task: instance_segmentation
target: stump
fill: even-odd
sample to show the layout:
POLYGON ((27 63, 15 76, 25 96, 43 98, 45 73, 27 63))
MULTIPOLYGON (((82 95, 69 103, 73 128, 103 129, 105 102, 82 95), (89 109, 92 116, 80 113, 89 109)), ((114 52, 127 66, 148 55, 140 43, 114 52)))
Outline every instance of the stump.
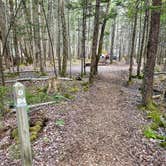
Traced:
POLYGON ((48 83, 47 94, 54 93, 58 91, 58 87, 59 81, 56 77, 50 77, 48 81, 48 83))

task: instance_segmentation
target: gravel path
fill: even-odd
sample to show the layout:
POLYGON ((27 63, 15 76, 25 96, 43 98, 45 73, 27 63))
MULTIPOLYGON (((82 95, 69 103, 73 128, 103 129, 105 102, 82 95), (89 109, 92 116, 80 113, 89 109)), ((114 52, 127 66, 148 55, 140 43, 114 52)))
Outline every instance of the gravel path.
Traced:
MULTIPOLYGON (((34 158, 34 165, 47 166, 123 166, 166 166, 166 151, 158 146, 156 143, 145 138, 142 134, 142 129, 148 122, 142 112, 137 109, 137 105, 140 100, 139 92, 135 89, 129 88, 125 86, 126 79, 125 81, 126 72, 117 70, 106 72, 101 73, 98 80, 95 83, 90 89, 90 91, 79 95, 74 101, 66 102, 59 106, 50 106, 41 108, 41 111, 46 111, 46 114, 49 120, 47 125, 41 134, 39 139, 33 144, 34 158), (55 125, 55 119, 64 119, 65 125, 61 127, 55 125)), ((20 165, 19 160, 12 161, 7 158, 6 161, 7 165, 20 165)), ((3 161, 0 165, 4 165, 3 161)))

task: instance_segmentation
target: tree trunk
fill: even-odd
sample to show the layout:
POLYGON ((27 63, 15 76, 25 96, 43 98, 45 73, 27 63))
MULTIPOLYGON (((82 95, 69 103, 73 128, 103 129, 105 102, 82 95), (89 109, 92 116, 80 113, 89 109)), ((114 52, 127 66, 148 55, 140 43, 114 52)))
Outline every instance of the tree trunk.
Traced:
POLYGON ((68 51, 68 44, 67 33, 67 29, 65 16, 64 5, 64 0, 60 0, 60 4, 61 18, 62 29, 63 41, 63 54, 62 69, 61 76, 66 76, 67 71, 67 67, 68 51))
POLYGON ((134 19, 134 24, 132 38, 132 44, 130 56, 130 60, 129 75, 129 82, 130 82, 132 78, 133 64, 134 51, 135 43, 136 29, 137 25, 137 21, 138 9, 139 1, 137 1, 136 4, 136 9, 134 19))
POLYGON ((3 10, 4 8, 4 3, 0 0, 0 72, 2 84, 4 87, 5 83, 3 68, 3 56, 1 51, 4 46, 5 40, 5 32, 4 34, 5 26, 5 15, 3 10), (1 42, 2 44, 2 49, 1 46, 1 42))
POLYGON ((39 55, 38 53, 39 57, 40 67, 40 72, 43 73, 44 71, 43 55, 43 46, 42 35, 42 31, 41 24, 42 26, 41 15, 41 6, 39 2, 38 3, 38 48, 39 50, 38 51, 39 55))
POLYGON ((61 74, 61 44, 60 46, 61 40, 61 36, 60 21, 61 21, 60 18, 60 0, 58 0, 58 3, 57 16, 58 14, 57 18, 58 16, 57 21, 58 26, 57 29, 57 49, 58 63, 58 73, 61 74))
POLYGON ((154 8, 153 9, 151 15, 151 19, 150 30, 148 43, 147 52, 147 61, 145 66, 145 70, 143 84, 142 102, 145 105, 151 104, 152 103, 153 87, 153 83, 154 69, 155 65, 156 57, 157 50, 158 40, 160 25, 160 11, 159 7, 161 6, 161 0, 153 0, 152 4, 154 8))
POLYGON ((141 68, 142 60, 144 47, 145 39, 146 26, 148 17, 148 7, 147 9, 148 5, 146 0, 145 4, 146 8, 144 21, 143 30, 142 39, 141 44, 140 53, 138 61, 137 72, 137 76, 140 76, 140 72, 141 68))
POLYGON ((114 57, 113 53, 114 47, 114 40, 115 36, 116 24, 116 16, 113 21, 112 31, 111 36, 111 43, 110 56, 110 64, 112 64, 113 60, 113 55, 114 57))
POLYGON ((97 73, 95 72, 97 72, 96 69, 97 53, 98 36, 99 34, 99 23, 100 7, 100 2, 101 4, 100 0, 96 0, 95 14, 94 23, 93 39, 92 46, 92 51, 91 62, 90 73, 89 82, 92 83, 93 83, 94 78, 97 73))
POLYGON ((111 0, 109 0, 107 4, 106 11, 104 17, 103 23, 101 29, 100 37, 99 41, 98 52, 96 63, 96 73, 98 73, 98 64, 100 57, 101 53, 102 55, 103 44, 104 34, 106 26, 106 25, 108 18, 107 17, 109 13, 110 1, 111 0))
POLYGON ((86 40, 86 28, 87 28, 86 24, 86 20, 87 6, 87 0, 84 1, 86 2, 83 2, 83 12, 82 27, 82 48, 81 52, 82 50, 81 57, 81 76, 83 76, 83 74, 86 74, 85 67, 85 53, 86 49, 85 51, 85 46, 86 42, 85 44, 86 40))
MULTIPOLYGON (((15 57, 15 61, 17 68, 17 72, 19 73, 20 58, 19 55, 18 46, 17 31, 16 25, 17 27, 16 22, 16 21, 17 20, 13 21, 13 26, 12 24, 13 28, 13 39, 14 43, 15 57)), ((10 8, 11 16, 11 20, 15 19, 14 18, 14 4, 13 0, 9 0, 10 8)))

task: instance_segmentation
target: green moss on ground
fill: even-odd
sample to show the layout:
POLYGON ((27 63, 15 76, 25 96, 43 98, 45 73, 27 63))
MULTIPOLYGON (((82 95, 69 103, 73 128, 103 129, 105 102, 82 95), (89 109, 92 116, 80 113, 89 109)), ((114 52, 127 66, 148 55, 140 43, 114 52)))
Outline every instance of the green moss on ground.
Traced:
POLYGON ((83 91, 86 92, 89 90, 89 86, 90 86, 89 82, 82 82, 81 84, 83 88, 83 91))
POLYGON ((160 143, 160 146, 166 149, 166 141, 164 141, 160 143))
MULTIPOLYGON (((30 140, 33 141, 37 139, 38 137, 39 132, 42 130, 43 126, 43 122, 42 121, 39 121, 35 122, 35 124, 29 128, 30 134, 30 140)), ((16 128, 12 130, 11 134, 11 138, 13 138, 16 142, 17 144, 19 141, 18 129, 16 128)))

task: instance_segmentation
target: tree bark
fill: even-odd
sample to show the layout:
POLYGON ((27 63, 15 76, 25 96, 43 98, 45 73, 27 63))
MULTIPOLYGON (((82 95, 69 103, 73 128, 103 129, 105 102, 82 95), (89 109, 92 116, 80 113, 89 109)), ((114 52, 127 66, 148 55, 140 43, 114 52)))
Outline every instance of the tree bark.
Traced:
POLYGON ((99 21, 100 9, 100 5, 101 1, 100 0, 96 0, 95 14, 94 23, 93 39, 92 46, 92 51, 91 62, 90 73, 89 82, 92 83, 93 83, 94 78, 97 73, 96 74, 96 69, 97 53, 97 46, 98 42, 99 28, 99 21))
POLYGON ((153 7, 157 7, 152 9, 151 18, 150 30, 148 43, 147 52, 147 61, 145 67, 145 71, 144 75, 143 86, 142 101, 143 105, 147 105, 152 103, 153 87, 153 83, 154 69, 156 60, 156 56, 157 50, 158 40, 160 25, 160 12, 161 2, 162 4, 161 0, 153 0, 152 3, 153 7))
MULTIPOLYGON (((17 28, 16 21, 13 21, 13 39, 14 43, 15 57, 15 63, 17 67, 17 72, 19 73, 20 58, 19 56, 18 43, 17 33, 17 29, 16 26, 17 28)), ((14 4, 13 0, 9 0, 10 7, 11 17, 11 21, 14 17, 14 4)))
POLYGON ((141 44, 140 53, 138 61, 137 72, 137 76, 140 76, 140 72, 141 68, 142 60, 144 47, 145 39, 146 26, 148 17, 148 7, 147 9, 148 5, 147 0, 145 3, 146 8, 144 21, 143 30, 142 39, 141 44))
POLYGON ((115 34, 116 26, 116 16, 113 21, 112 31, 111 38, 111 43, 110 56, 110 63, 111 65, 113 61, 113 57, 114 43, 115 34))
POLYGON ((130 56, 130 60, 129 75, 129 82, 130 82, 132 78, 133 64, 134 51, 135 43, 136 29, 137 25, 137 21, 138 9, 139 1, 137 1, 136 4, 136 9, 134 19, 134 24, 132 38, 132 44, 130 56))
POLYGON ((86 75, 85 66, 85 46, 86 42, 85 44, 86 40, 86 28, 87 28, 86 24, 86 20, 87 6, 87 0, 84 1, 86 2, 83 2, 83 12, 82 27, 82 48, 81 53, 82 51, 81 56, 81 75, 82 77, 85 73, 86 75))
POLYGON ((61 76, 66 76, 67 72, 67 67, 68 51, 68 44, 67 33, 67 29, 65 16, 64 7, 64 0, 60 0, 60 4, 61 18, 62 29, 63 43, 63 54, 62 69, 61 76))
POLYGON ((96 63, 96 73, 98 73, 98 64, 100 57, 101 53, 102 55, 103 44, 104 34, 106 26, 106 25, 108 18, 110 4, 110 0, 109 0, 107 4, 106 11, 104 17, 103 23, 101 29, 100 37, 99 41, 98 52, 96 63))
POLYGON ((58 72, 60 76, 61 73, 61 45, 60 47, 61 40, 61 36, 60 21, 61 21, 60 18, 60 0, 58 0, 58 4, 57 15, 58 18, 57 19, 58 28, 57 26, 57 49, 58 63, 58 72))

